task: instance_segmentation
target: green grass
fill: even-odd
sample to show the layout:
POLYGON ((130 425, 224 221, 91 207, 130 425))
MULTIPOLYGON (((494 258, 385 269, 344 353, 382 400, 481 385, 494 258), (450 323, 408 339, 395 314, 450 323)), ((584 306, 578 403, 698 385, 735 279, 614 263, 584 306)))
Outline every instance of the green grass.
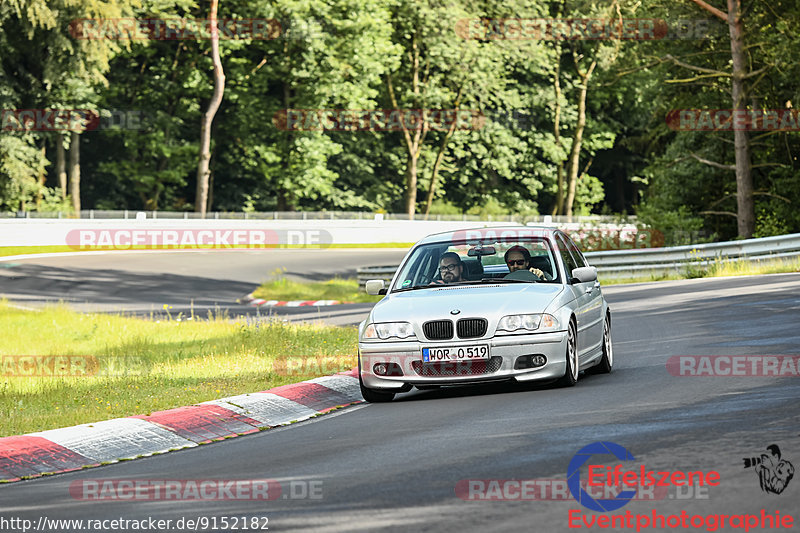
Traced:
MULTIPOLYGON (((251 249, 284 248, 313 248, 356 249, 363 248, 370 249, 391 248, 408 249, 415 243, 369 243, 365 244, 353 243, 333 243, 320 245, 285 245, 263 246, 255 248, 250 248, 246 245, 233 245, 216 248, 212 246, 168 246, 153 248, 158 250, 177 249, 251 249)), ((49 245, 47 246, 16 246, 0 247, 0 257, 29 254, 92 251, 104 251, 149 250, 143 246, 133 246, 118 249, 103 246, 89 247, 82 249, 65 245, 49 245)))
POLYGON ((293 281, 280 276, 278 278, 264 283, 253 292, 254 297, 269 300, 289 301, 296 300, 337 300, 341 302, 358 303, 373 303, 378 301, 383 297, 369 295, 359 288, 357 279, 352 278, 348 279, 336 278, 323 282, 306 283, 293 281))
POLYGON ((357 336, 355 329, 315 325, 295 325, 278 322, 251 324, 232 321, 224 317, 212 317, 207 320, 188 320, 182 316, 156 321, 119 315, 81 314, 60 306, 48 307, 40 312, 21 310, 0 300, 0 336, 3 340, 0 350, 0 437, 151 412, 239 394, 261 391, 277 386, 349 369, 356 366, 357 336), (86 356, 94 356, 99 364, 70 368, 71 376, 21 376, 19 359, 11 356, 77 356, 72 359, 86 362, 86 356))
POLYGON ((44 253, 65 252, 76 251, 72 248, 65 245, 55 245, 51 246, 26 246, 0 247, 0 257, 19 255, 44 253))
POLYGON ((704 277, 738 276, 743 275, 752 275, 793 272, 800 272, 800 258, 792 258, 790 259, 780 259, 760 261, 755 263, 747 261, 730 261, 716 260, 706 271, 704 277))

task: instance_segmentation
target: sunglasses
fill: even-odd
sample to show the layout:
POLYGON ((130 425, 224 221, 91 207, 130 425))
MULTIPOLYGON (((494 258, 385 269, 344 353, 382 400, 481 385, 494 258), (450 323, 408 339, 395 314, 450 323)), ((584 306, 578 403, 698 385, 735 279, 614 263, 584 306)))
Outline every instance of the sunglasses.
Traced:
POLYGON ((443 266, 439 268, 439 271, 443 273, 446 272, 452 272, 460 265, 457 263, 449 265, 443 266))
POLYGON ((516 260, 511 260, 507 261, 507 264, 510 266, 515 265, 522 266, 525 264, 525 260, 523 259, 520 259, 516 260))

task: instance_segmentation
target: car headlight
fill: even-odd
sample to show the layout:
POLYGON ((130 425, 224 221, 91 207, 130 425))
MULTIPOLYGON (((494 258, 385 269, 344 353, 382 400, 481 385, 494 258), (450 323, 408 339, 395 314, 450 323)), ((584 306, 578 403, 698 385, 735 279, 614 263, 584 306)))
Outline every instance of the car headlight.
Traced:
POLYGON ((393 322, 389 323, 381 323, 369 324, 365 329, 363 335, 363 339, 379 339, 384 340, 392 338, 405 339, 415 337, 414 331, 412 325, 407 322, 393 322))
POLYGON ((549 314, 521 314, 517 315, 509 315, 505 316, 498 322, 497 331, 502 331, 510 333, 524 333, 528 331, 555 331, 559 329, 559 324, 558 319, 549 314))

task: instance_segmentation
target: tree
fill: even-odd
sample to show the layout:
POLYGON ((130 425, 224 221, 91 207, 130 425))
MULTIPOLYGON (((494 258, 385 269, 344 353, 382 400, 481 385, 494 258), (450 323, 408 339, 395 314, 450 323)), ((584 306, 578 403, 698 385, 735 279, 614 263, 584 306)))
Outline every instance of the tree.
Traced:
POLYGON ((197 172, 197 185, 195 205, 195 211, 200 213, 204 218, 208 205, 209 181, 210 170, 209 169, 211 137, 211 124, 222 100, 225 82, 225 77, 219 53, 219 33, 217 29, 217 16, 218 0, 211 0, 211 5, 209 19, 209 24, 211 28, 211 35, 212 57, 214 68, 214 92, 208 107, 203 116, 201 127, 200 151, 197 172))
MULTIPOLYGON (((3 51, 1 62, 3 75, 0 79, 0 94, 9 105, 3 109, 94 109, 96 102, 95 88, 104 84, 109 61, 120 47, 110 39, 88 40, 75 38, 69 31, 71 21, 84 18, 117 18, 129 13, 128 3, 114 0, 98 3, 81 3, 68 0, 11 0, 0 4, 0 47, 3 51)), ((38 157, 31 155, 43 143, 63 142, 59 135, 53 135, 49 132, 33 131, 22 135, 18 132, 0 132, 0 137, 13 135, 16 139, 5 144, 18 146, 16 150, 0 151, 0 168, 8 169, 7 179, 14 183, 3 189, 23 195, 11 201, 23 205, 32 198, 41 198, 45 190, 45 184, 38 181, 38 177, 44 175, 36 170, 49 164, 45 153, 39 152, 38 157), (30 172, 20 171, 23 165, 29 166, 30 172), (32 176, 36 184, 29 183, 32 176)), ((72 188, 75 195, 79 194, 79 181, 72 188)), ((76 153, 79 148, 77 142, 70 149, 76 153)))
MULTIPOLYGON (((413 110, 468 110, 496 116, 522 106, 520 94, 511 75, 517 69, 524 69, 542 59, 543 46, 534 40, 516 41, 491 38, 490 32, 472 31, 484 20, 504 18, 509 13, 538 14, 540 9, 534 2, 518 1, 509 3, 487 2, 480 4, 399 1, 393 9, 393 39, 403 50, 400 63, 386 78, 388 102, 394 109, 413 110)), ((405 211, 411 219, 417 210, 420 164, 425 166, 427 193, 424 208, 427 213, 436 195, 441 167, 455 154, 472 155, 486 164, 490 158, 481 156, 482 150, 465 148, 468 143, 479 143, 488 136, 500 137, 498 149, 503 150, 520 143, 509 138, 509 131, 489 122, 459 123, 436 127, 433 120, 423 115, 414 125, 401 121, 401 141, 406 153, 406 162, 404 171, 405 211), (452 151, 447 148, 455 142, 452 151)), ((513 164, 513 158, 504 160, 500 166, 483 170, 508 179, 513 179, 507 165, 513 164)), ((462 168, 454 173, 470 172, 462 168)), ((486 181, 486 175, 476 183, 486 181)), ((486 156, 496 150, 490 148, 486 156)))
MULTIPOLYGON (((727 0, 728 13, 726 13, 701 0, 690 0, 700 7, 729 25, 732 64, 731 79, 731 88, 732 110, 745 110, 747 94, 745 80, 757 76, 765 71, 768 67, 748 72, 745 55, 745 33, 741 0, 727 0)), ((738 237, 743 238, 751 238, 755 230, 755 217, 753 195, 752 162, 748 132, 744 129, 734 128, 735 166, 737 193, 737 217, 738 237)), ((706 69, 680 64, 685 67, 696 71, 709 73, 706 69)))
MULTIPOLYGON (((646 187, 644 201, 646 208, 640 215, 653 224, 675 225, 670 221, 687 219, 687 231, 695 231, 695 221, 701 220, 700 235, 725 239, 748 235, 739 224, 744 220, 738 203, 742 198, 740 182, 731 179, 742 159, 734 161, 737 133, 731 134, 731 127, 716 131, 682 131, 668 128, 669 117, 684 109, 731 109, 733 90, 731 27, 727 20, 731 10, 722 17, 698 8, 695 2, 676 2, 663 0, 649 5, 651 16, 664 18, 672 23, 683 21, 686 27, 679 38, 643 43, 639 56, 628 55, 627 76, 620 83, 639 91, 641 104, 635 103, 637 117, 650 117, 650 121, 636 125, 638 133, 628 132, 626 137, 648 163, 632 173, 646 187), (710 13, 708 20, 698 19, 698 13, 710 13)), ((742 78, 748 115, 754 110, 791 108, 800 69, 795 61, 788 60, 797 54, 798 35, 792 23, 800 14, 800 6, 794 1, 775 0, 748 4, 744 50, 749 65, 742 78)), ((752 200, 755 212, 755 235, 774 234, 800 227, 800 218, 791 203, 798 196, 798 188, 790 177, 796 170, 797 136, 789 131, 772 130, 754 133, 739 131, 739 139, 748 139, 751 163, 752 200)))

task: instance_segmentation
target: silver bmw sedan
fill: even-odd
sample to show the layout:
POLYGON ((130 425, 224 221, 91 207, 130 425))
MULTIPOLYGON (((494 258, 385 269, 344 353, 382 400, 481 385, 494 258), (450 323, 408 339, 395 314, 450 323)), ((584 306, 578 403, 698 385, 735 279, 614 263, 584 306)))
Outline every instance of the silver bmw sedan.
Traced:
POLYGON ((448 385, 476 384, 506 380, 524 381, 557 380, 564 386, 575 386, 581 371, 606 373, 612 370, 611 313, 597 280, 597 273, 567 234, 555 228, 519 226, 465 230, 430 235, 413 246, 400 265, 388 287, 383 280, 367 281, 367 293, 385 295, 359 327, 359 374, 362 396, 369 402, 390 402, 397 393, 448 385))

